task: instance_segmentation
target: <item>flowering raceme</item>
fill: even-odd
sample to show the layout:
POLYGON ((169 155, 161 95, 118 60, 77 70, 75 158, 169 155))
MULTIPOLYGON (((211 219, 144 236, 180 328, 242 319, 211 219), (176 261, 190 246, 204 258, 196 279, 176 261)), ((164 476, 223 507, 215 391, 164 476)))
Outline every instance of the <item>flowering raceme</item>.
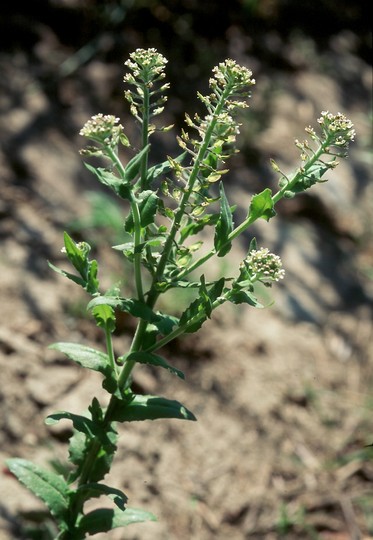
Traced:
POLYGON ((259 281, 263 283, 277 282, 285 277, 285 271, 282 267, 282 262, 279 256, 272 253, 271 254, 268 248, 261 248, 258 250, 252 250, 243 262, 250 277, 252 283, 259 281))

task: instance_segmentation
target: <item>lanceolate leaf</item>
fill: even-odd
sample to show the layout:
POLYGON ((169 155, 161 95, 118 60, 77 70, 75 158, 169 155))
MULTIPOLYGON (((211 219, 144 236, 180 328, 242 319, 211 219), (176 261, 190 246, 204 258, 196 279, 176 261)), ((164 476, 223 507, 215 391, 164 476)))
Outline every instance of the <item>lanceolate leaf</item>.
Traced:
POLYGON ((58 519, 62 519, 68 507, 69 491, 69 487, 66 481, 60 476, 52 472, 42 468, 26 460, 18 458, 13 458, 6 461, 9 469, 27 488, 44 501, 54 516, 58 519))
POLYGON ((200 328, 207 318, 204 310, 203 301, 199 298, 195 299, 182 314, 180 318, 179 325, 181 327, 187 326, 194 319, 198 319, 184 331, 187 333, 191 333, 196 332, 200 328))
POLYGON ((88 418, 84 416, 78 415, 64 411, 49 414, 45 420, 46 425, 53 425, 57 423, 62 419, 67 419, 72 421, 73 425, 76 430, 85 434, 91 438, 93 438, 95 433, 95 426, 93 422, 88 418))
POLYGON ((146 304, 136 299, 130 299, 113 297, 105 296, 101 296, 95 298, 88 303, 87 309, 91 309, 96 306, 101 305, 106 305, 111 306, 120 310, 121 311, 127 312, 134 316, 155 324, 159 321, 159 316, 154 313, 146 304))
POLYGON ((254 295, 247 291, 241 290, 233 290, 229 293, 228 300, 231 302, 235 304, 240 304, 245 303, 257 308, 263 308, 263 306, 257 299, 254 295))
POLYGON ((146 153, 149 151, 150 145, 146 145, 143 149, 136 154, 127 164, 124 172, 125 182, 128 183, 135 179, 139 173, 141 166, 142 161, 146 153))
POLYGON ((146 192, 146 196, 143 200, 140 207, 140 212, 141 226, 144 227, 154 222, 154 217, 156 213, 158 204, 158 196, 152 191, 146 192))
POLYGON ((83 278, 83 279, 87 279, 88 265, 88 257, 89 249, 88 245, 83 243, 84 247, 80 248, 69 235, 65 230, 64 235, 64 243, 67 255, 72 265, 76 268, 83 278))
POLYGON ((51 345, 49 348, 60 351, 70 359, 74 361, 83 367, 103 373, 110 367, 108 355, 100 351, 83 345, 66 342, 59 342, 51 345))
POLYGON ((97 293, 99 286, 99 280, 97 279, 98 269, 98 264, 96 260, 92 260, 88 262, 88 269, 87 280, 86 289, 88 293, 93 294, 97 293))
POLYGON ((185 379, 184 373, 176 368, 168 364, 161 356, 151 353, 140 351, 131 353, 123 359, 128 361, 129 360, 134 360, 140 363, 146 364, 163 367, 180 378, 185 379))
MULTIPOLYGON (((139 204, 140 218, 141 226, 144 228, 154 222, 154 217, 156 213, 158 206, 158 196, 152 191, 145 191, 140 194, 139 199, 139 204)), ((131 212, 125 222, 125 230, 130 233, 132 233, 134 229, 134 221, 132 212, 131 212)))
MULTIPOLYGON (((147 175, 147 184, 150 185, 152 181, 153 181, 161 175, 169 173, 172 169, 172 168, 168 159, 162 163, 153 167, 149 168, 147 175)), ((187 152, 184 152, 178 156, 175 160, 176 162, 181 163, 186 156, 187 156, 187 152)))
POLYGON ((250 217, 252 221, 261 218, 265 219, 267 221, 276 215, 274 208, 274 204, 272 200, 272 192, 268 187, 265 190, 258 194, 253 196, 250 205, 248 217, 250 217))
POLYGON ((123 510, 125 509, 125 505, 128 499, 126 495, 120 490, 103 484, 97 483, 89 483, 81 486, 78 489, 79 492, 84 492, 86 500, 89 498, 99 497, 102 495, 106 495, 113 500, 119 509, 123 510))
POLYGON ((228 239, 230 234, 233 230, 233 220, 232 213, 227 199, 226 197, 222 181, 220 184, 220 215, 218 221, 216 225, 215 230, 214 246, 218 256, 223 258, 230 250, 232 245, 228 239))
MULTIPOLYGON (((86 346, 77 344, 60 342, 50 346, 50 348, 58 350, 67 355, 72 360, 83 367, 100 372, 104 375, 103 387, 110 393, 114 393, 117 389, 117 383, 114 372, 110 364, 109 358, 107 354, 86 346)), ((100 305, 93 308, 95 310, 101 309, 102 321, 102 325, 107 324, 110 331, 113 331, 113 323, 111 319, 111 315, 105 312, 104 308, 111 310, 110 306, 100 305), (108 316, 106 324, 104 320, 106 316, 108 316)))
POLYGON ((118 400, 116 409, 114 413, 114 420, 122 422, 127 421, 132 421, 153 420, 161 418, 175 418, 189 420, 196 420, 195 416, 178 401, 150 395, 132 395, 127 402, 118 400))
POLYGON ((86 163, 85 164, 86 168, 97 177, 100 182, 105 185, 117 192, 122 182, 121 179, 116 176, 111 172, 103 168, 97 167, 97 168, 86 163))
POLYGON ((131 508, 127 508, 123 511, 117 508, 111 509, 105 508, 94 510, 83 516, 79 525, 79 532, 85 534, 93 535, 102 532, 106 532, 115 528, 128 526, 132 523, 135 523, 147 521, 156 521, 156 517, 151 513, 141 510, 131 508))
POLYGON ((185 333, 192 333, 197 331, 211 314, 212 312, 212 304, 222 293, 225 281, 225 278, 222 278, 213 283, 208 290, 206 286, 204 276, 201 276, 201 279, 199 289, 199 298, 193 301, 183 313, 180 318, 179 327, 186 326, 185 333), (193 319, 197 319, 194 322, 193 319))
POLYGON ((80 285, 90 293, 94 294, 98 292, 99 282, 97 278, 98 268, 97 260, 89 260, 88 255, 90 250, 90 246, 84 242, 77 244, 65 231, 64 236, 64 243, 67 255, 70 262, 79 273, 80 277, 65 271, 48 262, 49 266, 56 272, 64 276, 80 285))
POLYGON ((85 288, 87 283, 84 279, 69 272, 63 270, 57 267, 50 262, 48 260, 48 263, 49 267, 57 273, 65 277, 66 277, 75 283, 85 288))

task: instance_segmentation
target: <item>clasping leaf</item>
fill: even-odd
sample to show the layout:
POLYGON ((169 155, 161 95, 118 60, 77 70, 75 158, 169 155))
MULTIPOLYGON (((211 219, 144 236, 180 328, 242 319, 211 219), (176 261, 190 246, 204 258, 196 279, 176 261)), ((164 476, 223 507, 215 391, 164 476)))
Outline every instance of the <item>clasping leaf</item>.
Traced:
POLYGON ((125 400, 117 401, 117 406, 114 413, 114 420, 122 422, 131 421, 153 420, 163 418, 174 418, 188 420, 197 420, 192 412, 187 409, 179 402, 175 400, 170 400, 166 398, 149 395, 138 395, 132 394, 125 400))
POLYGON ((272 191, 268 188, 267 188, 258 194, 253 196, 251 202, 248 215, 252 222, 257 219, 262 218, 268 221, 277 214, 274 209, 274 204, 272 198, 272 191))
POLYGON ((227 199, 224 190, 223 183, 220 183, 220 215, 218 221, 216 225, 215 230, 214 246, 218 256, 223 257, 231 250, 232 244, 229 240, 229 236, 233 229, 233 218, 231 210, 227 199))

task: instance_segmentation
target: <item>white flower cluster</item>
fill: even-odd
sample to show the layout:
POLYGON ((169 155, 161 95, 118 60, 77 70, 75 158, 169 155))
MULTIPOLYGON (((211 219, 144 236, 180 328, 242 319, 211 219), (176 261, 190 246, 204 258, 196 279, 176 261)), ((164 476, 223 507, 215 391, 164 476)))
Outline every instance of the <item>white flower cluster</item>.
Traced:
POLYGON ((99 114, 92 116, 92 118, 86 122, 82 129, 80 130, 79 134, 88 138, 102 142, 104 142, 107 138, 111 138, 113 133, 117 131, 122 131, 123 127, 119 122, 120 119, 112 115, 104 115, 100 112, 99 114))
POLYGON ((240 65, 235 61, 231 59, 227 59, 213 68, 214 77, 210 79, 210 86, 215 90, 217 85, 224 89, 227 85, 236 91, 239 91, 255 84, 255 79, 252 79, 252 71, 245 67, 240 65))
POLYGON ((279 256, 272 253, 266 248, 262 248, 250 251, 243 263, 250 276, 252 282, 257 281, 267 282, 276 281, 283 279, 285 275, 285 271, 282 267, 282 262, 279 256))
POLYGON ((131 73, 126 74, 124 77, 124 81, 131 84, 136 84, 136 81, 140 80, 151 85, 154 81, 165 77, 164 70, 168 60, 154 48, 144 49, 139 48, 130 54, 130 59, 123 64, 130 69, 131 73))
POLYGON ((338 146, 348 146, 348 143, 354 140, 355 132, 353 124, 346 116, 339 112, 334 115, 328 111, 322 111, 321 116, 318 120, 319 125, 320 124, 325 135, 330 138, 330 144, 338 146))

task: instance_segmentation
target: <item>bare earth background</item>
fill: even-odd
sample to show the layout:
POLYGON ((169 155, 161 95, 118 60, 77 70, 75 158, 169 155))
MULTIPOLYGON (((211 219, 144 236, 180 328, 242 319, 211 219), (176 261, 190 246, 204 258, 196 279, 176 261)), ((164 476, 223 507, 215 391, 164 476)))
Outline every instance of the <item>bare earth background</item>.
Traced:
MULTIPOLYGON (((159 523, 139 524, 95 538, 138 540, 288 539, 357 540, 373 538, 373 452, 372 399, 373 371, 372 322, 373 228, 373 187, 371 169, 371 68, 361 51, 362 36, 352 27, 334 30, 324 48, 302 31, 283 36, 273 23, 276 15, 281 23, 281 2, 265 2, 275 11, 270 21, 257 9, 251 16, 264 25, 259 56, 243 21, 230 19, 221 40, 192 26, 199 7, 193 2, 181 2, 174 13, 170 2, 108 2, 126 17, 92 37, 86 27, 103 8, 100 2, 56 2, 35 2, 46 9, 41 17, 17 11, 0 14, 0 27, 21 28, 22 42, 12 37, 0 55, 1 80, 0 227, 1 322, 0 333, 0 462, 0 540, 29 538, 21 523, 39 520, 44 507, 9 475, 3 461, 15 455, 46 465, 66 458, 69 424, 48 428, 42 422, 48 413, 60 409, 82 412, 94 395, 106 399, 95 374, 82 371, 46 347, 56 341, 73 341, 103 347, 102 338, 85 312, 86 295, 49 269, 46 260, 62 266, 62 230, 91 242, 102 267, 102 279, 108 283, 120 280, 128 287, 121 262, 110 247, 121 237, 117 206, 97 204, 97 194, 105 195, 82 165, 78 150, 83 143, 77 133, 85 121, 96 112, 120 114, 125 122, 131 122, 122 96, 122 62, 134 47, 155 45, 168 57, 175 93, 171 90, 169 119, 179 124, 185 104, 191 114, 196 108, 195 89, 203 90, 212 66, 228 55, 252 67, 257 83, 247 117, 243 118, 241 153, 232 160, 226 190, 238 206, 236 221, 243 217, 253 192, 275 184, 267 162, 272 156, 288 171, 298 164, 293 138, 303 138, 303 126, 315 124, 321 110, 343 111, 355 124, 358 138, 351 148, 350 159, 329 175, 329 183, 315 187, 309 194, 280 204, 278 217, 251 230, 260 243, 281 256, 287 272, 286 280, 269 292, 276 304, 264 310, 221 308, 200 333, 181 340, 164 352, 186 375, 186 383, 146 367, 135 372, 136 391, 179 399, 196 414, 199 422, 159 421, 122 426, 118 453, 109 483, 125 491, 134 507, 144 508, 158 515, 159 523), (81 43, 66 40, 70 20, 72 33, 80 22, 82 31, 81 43), (174 63, 168 42, 170 30, 179 56, 174 63), (146 15, 153 18, 142 35, 137 26, 146 15), (188 55, 185 51, 193 31, 195 49, 188 55)), ((124 318, 115 335, 115 350, 122 355, 131 339, 133 325, 124 318)), ((249 236, 232 251, 227 268, 211 267, 211 272, 233 270, 250 242, 249 236)), ((156 141, 154 154, 161 159, 176 148, 168 135, 156 141)), ((169 297, 166 309, 176 309, 184 299, 169 297)), ((128 129, 137 137, 132 122, 128 129)))

